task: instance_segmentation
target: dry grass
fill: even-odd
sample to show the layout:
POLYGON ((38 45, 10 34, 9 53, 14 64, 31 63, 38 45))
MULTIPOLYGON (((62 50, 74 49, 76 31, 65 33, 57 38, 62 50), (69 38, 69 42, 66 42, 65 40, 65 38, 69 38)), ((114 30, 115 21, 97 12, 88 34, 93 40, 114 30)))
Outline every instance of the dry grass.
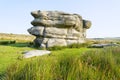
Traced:
POLYGON ((12 34, 0 33, 0 40, 14 40, 18 42, 30 42, 34 40, 35 38, 35 37, 31 35, 19 34, 12 34))

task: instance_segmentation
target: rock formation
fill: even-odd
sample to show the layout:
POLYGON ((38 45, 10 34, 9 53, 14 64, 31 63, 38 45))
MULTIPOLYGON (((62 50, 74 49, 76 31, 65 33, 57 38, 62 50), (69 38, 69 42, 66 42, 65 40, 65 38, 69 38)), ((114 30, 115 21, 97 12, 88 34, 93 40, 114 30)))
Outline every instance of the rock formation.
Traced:
POLYGON ((28 30, 29 33, 37 37, 36 38, 34 41, 35 45, 37 46, 44 47, 61 46, 65 46, 75 43, 84 43, 85 41, 86 33, 86 29, 89 29, 91 25, 91 22, 87 20, 83 20, 81 16, 77 14, 71 14, 58 11, 43 11, 37 10, 39 11, 35 11, 31 12, 31 13, 34 18, 34 20, 30 23, 35 27, 32 27, 29 29, 28 30))

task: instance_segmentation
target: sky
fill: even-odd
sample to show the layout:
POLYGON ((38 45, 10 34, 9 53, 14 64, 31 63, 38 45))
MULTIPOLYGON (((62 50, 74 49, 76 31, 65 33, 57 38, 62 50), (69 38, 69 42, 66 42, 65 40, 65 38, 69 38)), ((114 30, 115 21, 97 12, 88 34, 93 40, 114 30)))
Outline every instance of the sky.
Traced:
POLYGON ((42 10, 46 11, 49 10, 54 11, 54 10, 67 12, 73 14, 71 13, 76 13, 82 16, 83 19, 89 20, 93 23, 92 24, 91 28, 87 30, 87 38, 94 38, 111 37, 120 37, 120 0, 0 0, 0 33, 5 33, 22 34, 29 34, 27 31, 28 28, 32 27, 31 22, 34 18, 32 17, 30 13, 31 11, 42 10))

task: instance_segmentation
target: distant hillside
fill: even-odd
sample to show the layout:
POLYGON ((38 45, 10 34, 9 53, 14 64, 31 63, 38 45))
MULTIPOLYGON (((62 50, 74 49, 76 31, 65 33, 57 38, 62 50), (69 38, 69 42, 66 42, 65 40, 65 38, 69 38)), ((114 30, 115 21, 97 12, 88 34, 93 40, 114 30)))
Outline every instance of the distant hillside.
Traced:
POLYGON ((96 42, 105 43, 116 42, 114 43, 119 42, 120 42, 120 37, 106 37, 104 38, 87 38, 88 41, 92 41, 96 42))
POLYGON ((107 38, 104 39, 113 40, 120 40, 120 37, 109 37, 107 38))
POLYGON ((103 38, 89 38, 87 39, 99 40, 120 40, 120 37, 107 37, 103 38))
POLYGON ((22 41, 26 42, 29 41, 33 41, 35 37, 31 35, 21 34, 10 34, 4 33, 0 33, 0 40, 15 40, 19 42, 20 41, 24 42, 22 41))

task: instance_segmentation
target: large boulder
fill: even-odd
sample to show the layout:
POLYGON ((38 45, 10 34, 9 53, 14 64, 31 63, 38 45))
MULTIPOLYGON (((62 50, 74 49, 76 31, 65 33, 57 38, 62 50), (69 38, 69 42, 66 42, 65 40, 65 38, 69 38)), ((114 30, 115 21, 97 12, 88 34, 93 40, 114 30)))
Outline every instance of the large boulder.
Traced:
POLYGON ((42 43, 43 44, 47 46, 45 47, 51 47, 57 45, 64 46, 74 43, 81 43, 85 42, 86 33, 86 29, 89 29, 91 25, 91 22, 87 20, 82 19, 82 17, 80 15, 76 14, 71 14, 63 12, 57 11, 43 11, 37 10, 39 11, 35 11, 31 12, 31 14, 34 18, 34 20, 30 23, 35 27, 32 27, 29 29, 28 30, 29 33, 37 37, 36 38, 34 41, 34 42, 37 46, 39 45, 40 47, 42 43))

